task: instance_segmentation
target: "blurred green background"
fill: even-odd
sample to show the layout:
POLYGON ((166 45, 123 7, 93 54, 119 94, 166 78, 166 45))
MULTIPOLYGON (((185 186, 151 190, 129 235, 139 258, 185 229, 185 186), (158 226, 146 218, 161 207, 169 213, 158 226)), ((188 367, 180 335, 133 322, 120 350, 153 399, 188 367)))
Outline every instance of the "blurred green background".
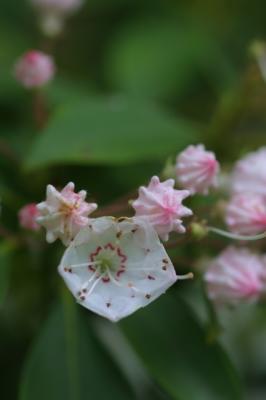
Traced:
MULTIPOLYGON (((175 287, 149 307, 116 325, 103 321, 76 305, 65 291, 56 271, 63 249, 60 244, 47 245, 42 234, 27 233, 18 227, 17 212, 25 203, 42 201, 47 183, 61 187, 69 181, 74 181, 78 189, 87 189, 91 197, 104 207, 144 183, 154 174, 160 174, 167 160, 171 160, 188 144, 201 142, 214 151, 226 170, 241 154, 266 144, 266 88, 255 59, 251 55, 249 49, 253 41, 266 38, 265 1, 165 0, 86 0, 83 8, 67 21, 65 32, 54 41, 45 39, 39 31, 35 12, 26 0, 2 0, 0 18, 0 194, 2 205, 0 232, 2 237, 0 247, 0 398, 11 400, 102 400, 117 399, 235 400, 239 399, 262 400, 266 398, 266 310, 262 307, 245 307, 222 316, 224 329, 218 340, 227 351, 209 337, 209 315, 198 279, 175 287), (44 91, 49 113, 49 121, 41 132, 37 132, 33 114, 34 94, 26 91, 15 81, 12 70, 16 59, 28 49, 41 49, 54 55, 57 66, 57 77, 44 91)), ((200 258, 213 255, 227 243, 223 239, 212 245, 197 243, 173 250, 173 256, 180 260, 186 259, 191 266, 200 258)), ((194 200, 193 206, 211 207, 216 198, 194 200)), ((177 263, 177 270, 185 270, 187 265, 181 261, 177 263)))

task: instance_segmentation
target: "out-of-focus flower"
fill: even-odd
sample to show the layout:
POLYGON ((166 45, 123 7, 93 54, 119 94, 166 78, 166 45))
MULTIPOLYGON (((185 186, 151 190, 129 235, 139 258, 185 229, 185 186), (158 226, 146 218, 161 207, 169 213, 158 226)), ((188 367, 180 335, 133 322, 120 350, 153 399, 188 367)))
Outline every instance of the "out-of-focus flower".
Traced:
POLYGON ((228 247, 215 259, 211 263, 205 274, 204 278, 207 286, 208 297, 217 304, 222 304, 235 305, 243 301, 252 302, 257 300, 265 288, 263 280, 265 276, 265 265, 260 257, 250 252, 248 249, 244 248, 239 249, 234 247, 228 247))
POLYGON ((250 52, 256 60, 262 76, 265 81, 266 79, 266 42, 255 40, 250 47, 250 52))
POLYGON ((177 180, 180 185, 185 189, 189 190, 191 194, 200 193, 207 194, 209 187, 213 186, 217 186, 217 175, 219 171, 219 164, 217 161, 214 152, 206 151, 204 146, 200 144, 196 146, 193 145, 189 146, 182 152, 177 156, 176 168, 177 180))
POLYGON ((83 5, 83 0, 30 0, 34 7, 36 8, 40 15, 41 27, 43 33, 49 36, 54 36, 59 34, 62 30, 64 23, 65 18, 73 13, 83 5))
POLYGON ((227 207, 226 214, 226 222, 230 230, 233 232, 245 235, 255 235, 261 232, 266 231, 266 203, 265 199, 261 196, 256 194, 248 193, 242 194, 236 194, 230 201, 227 207))
POLYGON ((47 185, 47 196, 45 201, 37 205, 40 215, 37 219, 37 222, 47 229, 46 239, 50 243, 54 242, 58 237, 67 246, 70 242, 77 234, 81 228, 87 225, 89 221, 88 215, 97 209, 97 204, 93 203, 87 203, 85 200, 87 193, 83 190, 77 193, 73 192, 75 188, 74 183, 70 182, 65 186, 61 192, 57 191, 52 185, 47 185))
POLYGON ((17 62, 15 66, 15 77, 24 87, 29 88, 38 88, 43 86, 47 83, 54 77, 55 71, 55 65, 52 57, 39 51, 31 50, 24 54, 17 62))
POLYGON ((242 159, 237 162, 233 171, 232 176, 232 181, 231 185, 233 193, 255 193, 261 195, 266 199, 266 146, 256 151, 248 154, 242 159))
POLYGON ((36 218, 40 215, 36 204, 34 203, 30 203, 21 208, 18 214, 20 226, 24 228, 29 230, 36 231, 40 229, 40 225, 36 222, 36 218))
POLYGON ((77 9, 83 4, 83 0, 31 0, 31 3, 35 6, 43 11, 49 12, 53 12, 59 14, 68 14, 73 12, 77 9))
POLYGON ((142 219, 134 218, 130 219, 126 218, 116 219, 109 216, 95 219, 91 219, 89 224, 81 230, 64 254, 59 267, 59 271, 69 289, 80 304, 98 314, 107 318, 112 321, 116 321, 131 314, 138 309, 147 305, 162 294, 178 279, 171 261, 152 226, 142 219))
POLYGON ((192 211, 182 205, 182 201, 191 194, 186 190, 175 190, 174 187, 175 182, 172 178, 160 183, 158 176, 154 176, 147 187, 142 186, 139 190, 139 197, 131 203, 136 212, 136 217, 141 217, 148 221, 152 225, 163 240, 168 240, 169 234, 172 231, 183 233, 186 232, 181 218, 192 215, 192 211))

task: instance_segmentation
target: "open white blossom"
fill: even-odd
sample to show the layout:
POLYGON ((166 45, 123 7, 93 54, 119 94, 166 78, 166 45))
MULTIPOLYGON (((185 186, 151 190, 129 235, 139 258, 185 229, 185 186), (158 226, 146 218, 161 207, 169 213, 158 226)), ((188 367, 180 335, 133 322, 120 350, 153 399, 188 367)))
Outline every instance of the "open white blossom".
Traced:
POLYGON ((110 216, 90 220, 90 224, 81 230, 64 254, 59 267, 59 271, 69 289, 80 304, 92 311, 113 321, 117 321, 129 315, 138 309, 147 305, 161 295, 178 279, 171 261, 152 226, 146 222, 137 218, 127 219, 129 218, 117 219, 110 216))
POLYGON ((97 204, 93 203, 87 203, 85 200, 87 194, 84 189, 77 193, 74 192, 75 187, 74 183, 70 182, 59 192, 56 188, 51 185, 47 185, 46 200, 38 204, 37 206, 40 216, 35 220, 41 225, 46 228, 47 232, 46 236, 47 242, 52 243, 58 238, 67 246, 80 230, 82 228, 88 224, 89 220, 88 215, 97 209, 97 204))

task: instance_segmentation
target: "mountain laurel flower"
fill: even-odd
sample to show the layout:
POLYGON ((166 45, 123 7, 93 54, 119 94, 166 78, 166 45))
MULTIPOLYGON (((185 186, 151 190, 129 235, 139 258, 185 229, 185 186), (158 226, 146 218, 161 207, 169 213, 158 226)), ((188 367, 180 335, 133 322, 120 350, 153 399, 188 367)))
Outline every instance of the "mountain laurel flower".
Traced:
POLYGON ((15 66, 15 76, 18 81, 27 89, 34 88, 39 88, 43 86, 49 82, 54 77, 55 71, 55 65, 52 57, 42 52, 34 50, 32 50, 25 53, 17 62, 15 66))
POLYGON ((220 169, 218 161, 217 161, 214 152, 206 151, 204 145, 189 145, 186 149, 177 156, 176 165, 176 174, 178 183, 180 184, 182 188, 189 190, 191 194, 199 193, 206 194, 208 193, 208 189, 212 186, 217 186, 217 175, 220 169))
POLYGON ((79 232, 71 244, 66 250, 58 269, 66 284, 78 302, 86 308, 112 321, 117 321, 131 314, 140 308, 146 306, 157 298, 179 279, 192 278, 191 274, 183 276, 177 276, 171 261, 152 226, 142 219, 134 218, 124 218, 116 219, 112 217, 100 217, 102 218, 91 219, 89 224, 79 232))
POLYGON ((83 0, 31 0, 32 5, 36 8, 40 15, 40 27, 44 34, 51 37, 56 36, 62 32, 64 25, 64 21, 67 16, 73 13, 83 4, 83 0))
POLYGON ((215 259, 211 263, 205 274, 204 279, 207 286, 208 297, 217 305, 225 304, 230 305, 236 305, 242 302, 253 302, 257 300, 265 288, 263 281, 266 267, 260 257, 252 253, 247 248, 242 248, 228 247, 215 259))
POLYGON ((232 174, 231 186, 233 193, 255 193, 261 195, 266 199, 266 147, 263 147, 255 152, 250 153, 236 163, 235 167, 232 174))
POLYGON ((34 203, 30 203, 21 208, 18 214, 20 226, 26 229, 34 231, 38 231, 40 229, 40 225, 36 222, 36 218, 40 215, 36 204, 34 203))
POLYGON ((191 194, 186 190, 175 190, 174 187, 175 182, 172 178, 160 183, 158 176, 154 176, 147 187, 142 186, 139 190, 139 197, 132 202, 132 206, 135 210, 135 216, 143 218, 151 224, 160 236, 162 240, 168 240, 170 231, 174 231, 184 233, 185 229, 182 223, 182 218, 188 216, 192 215, 192 211, 181 204, 183 200, 191 194))
POLYGON ((39 9, 44 12, 49 12, 59 14, 63 14, 63 15, 72 13, 73 12, 81 6, 83 2, 83 0, 31 0, 32 4, 39 9))
POLYGON ((37 219, 37 222, 45 228, 46 228, 47 232, 46 236, 47 242, 52 243, 58 238, 67 246, 80 230, 82 228, 88 224, 89 220, 88 215, 97 209, 97 204, 93 203, 87 203, 85 200, 87 193, 83 190, 77 193, 74 192, 74 183, 70 182, 65 186, 61 192, 57 191, 51 184, 47 186, 46 200, 37 205, 40 215, 37 219))
POLYGON ((255 235, 262 232, 266 231, 266 203, 265 199, 261 196, 256 194, 248 193, 242 194, 235 194, 227 206, 226 213, 226 222, 229 228, 232 232, 241 234, 246 235, 255 235))

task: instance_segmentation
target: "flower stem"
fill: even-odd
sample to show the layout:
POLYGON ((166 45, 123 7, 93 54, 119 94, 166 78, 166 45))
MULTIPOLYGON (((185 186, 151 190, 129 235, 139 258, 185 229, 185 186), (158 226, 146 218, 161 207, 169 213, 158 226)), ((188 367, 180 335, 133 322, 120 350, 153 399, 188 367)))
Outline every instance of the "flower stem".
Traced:
POLYGON ((241 235, 232 233, 218 228, 212 227, 207 227, 208 231, 211 232, 215 233, 224 237, 235 240, 248 241, 253 241, 260 240, 266 238, 266 232, 261 233, 261 234, 250 236, 241 235))

